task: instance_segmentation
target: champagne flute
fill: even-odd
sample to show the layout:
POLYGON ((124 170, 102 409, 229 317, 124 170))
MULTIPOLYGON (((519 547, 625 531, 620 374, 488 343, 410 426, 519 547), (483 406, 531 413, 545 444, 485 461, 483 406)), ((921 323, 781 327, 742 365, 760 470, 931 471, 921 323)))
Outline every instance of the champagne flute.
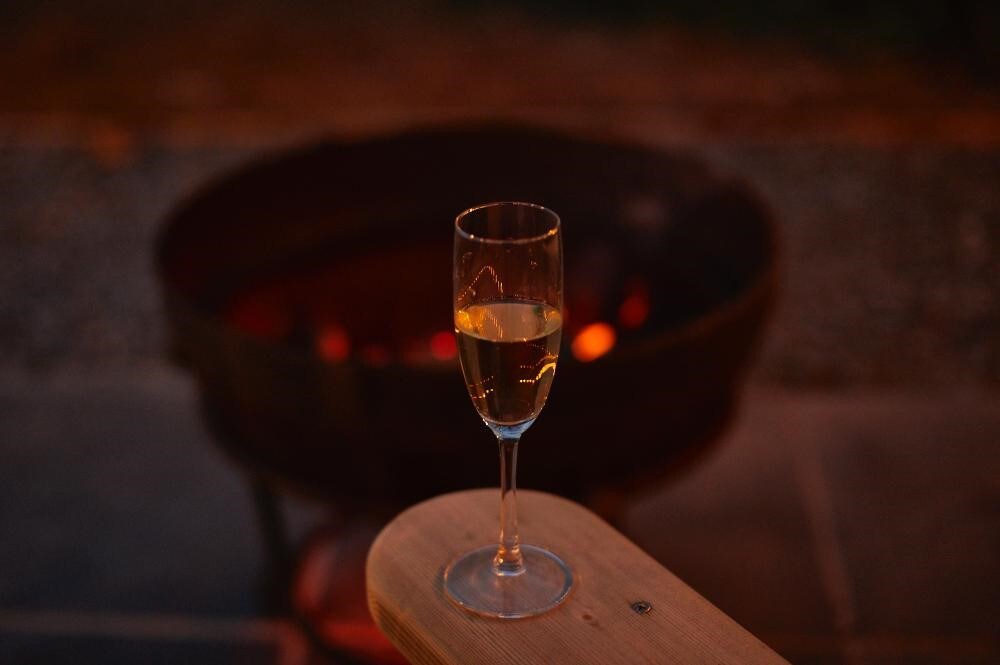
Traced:
POLYGON ((560 219, 552 210, 530 203, 500 202, 469 208, 457 217, 455 230, 453 296, 454 321, 463 375, 473 404, 499 443, 501 468, 499 544, 481 547, 458 557, 444 571, 444 587, 449 597, 464 608, 490 617, 517 618, 541 614, 565 600, 573 584, 572 572, 561 558, 543 548, 520 543, 517 524, 516 497, 516 466, 519 438, 530 427, 545 404, 556 369, 562 329, 563 277, 560 219))

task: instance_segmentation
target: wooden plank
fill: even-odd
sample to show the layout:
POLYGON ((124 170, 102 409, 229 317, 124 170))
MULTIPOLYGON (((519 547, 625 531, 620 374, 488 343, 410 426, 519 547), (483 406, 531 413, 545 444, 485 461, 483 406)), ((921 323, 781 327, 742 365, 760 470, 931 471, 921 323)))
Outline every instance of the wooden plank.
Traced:
POLYGON ((577 665, 594 662, 604 665, 653 663, 770 664, 787 662, 706 600, 626 538, 584 507, 553 495, 528 491, 518 492, 522 542, 544 546, 559 554, 574 570, 575 587, 565 604, 546 614, 528 619, 504 620, 477 616, 455 605, 443 594, 443 568, 458 554, 494 540, 497 526, 498 489, 468 491, 440 496, 410 508, 385 527, 370 549, 367 565, 368 603, 376 623, 401 652, 416 665, 539 663, 577 665), (650 602, 652 611, 638 615, 630 606, 640 600, 650 602))

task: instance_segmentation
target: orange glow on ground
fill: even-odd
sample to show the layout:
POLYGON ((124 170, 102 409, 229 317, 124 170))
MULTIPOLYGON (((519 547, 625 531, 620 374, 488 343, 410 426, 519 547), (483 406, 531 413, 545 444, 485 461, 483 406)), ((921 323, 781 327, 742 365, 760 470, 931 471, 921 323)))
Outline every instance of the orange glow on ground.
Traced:
POLYGON ((350 343, 346 330, 339 326, 335 325, 331 325, 323 328, 317 339, 317 349, 321 357, 328 361, 337 362, 342 361, 347 359, 350 353, 350 343))
POLYGON ((433 334, 430 340, 430 350, 435 359, 443 361, 453 359, 457 353, 457 346, 454 333, 447 331, 444 331, 433 334))
POLYGON ((352 652, 367 660, 388 665, 404 665, 409 662, 399 653, 368 617, 352 620, 342 620, 332 619, 321 622, 321 635, 329 643, 352 652))
POLYGON ((601 322, 595 322, 583 328, 572 341, 571 348, 573 355, 582 362, 590 362, 602 356, 612 349, 616 342, 616 334, 614 329, 611 325, 601 322))

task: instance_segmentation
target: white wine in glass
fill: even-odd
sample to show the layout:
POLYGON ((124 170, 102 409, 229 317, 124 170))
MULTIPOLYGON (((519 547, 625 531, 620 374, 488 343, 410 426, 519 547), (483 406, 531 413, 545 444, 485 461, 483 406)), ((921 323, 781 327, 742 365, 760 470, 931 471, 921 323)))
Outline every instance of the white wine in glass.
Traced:
POLYGON ((501 300, 471 305, 455 313, 455 325, 461 361, 469 393, 482 418, 494 423, 513 425, 534 419, 545 404, 555 372, 560 343, 562 320, 559 310, 545 303, 526 300, 501 300))
POLYGON ((534 204, 503 201, 469 209, 457 216, 455 232, 453 298, 455 327, 463 375, 474 406, 498 440, 501 464, 500 519, 499 542, 461 555, 444 570, 445 591, 452 600, 469 610, 492 617, 516 618, 536 615, 558 606, 567 596, 573 584, 572 572, 560 557, 542 548, 520 543, 517 525, 516 494, 516 468, 519 439, 535 420, 546 402, 556 370, 562 331, 563 276, 560 219, 553 211, 534 204))

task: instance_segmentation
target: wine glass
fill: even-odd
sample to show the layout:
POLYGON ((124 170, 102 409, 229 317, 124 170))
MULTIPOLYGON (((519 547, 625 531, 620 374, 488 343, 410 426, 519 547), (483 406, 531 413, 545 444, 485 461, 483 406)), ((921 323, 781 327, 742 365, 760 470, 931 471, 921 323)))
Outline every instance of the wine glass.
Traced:
POLYGON ((483 420, 498 439, 501 463, 499 544, 481 547, 457 557, 444 572, 444 587, 449 597, 464 608, 490 617, 517 618, 540 614, 560 604, 567 596, 573 584, 572 572, 561 558, 545 549, 519 542, 516 508, 516 467, 519 438, 532 424, 545 404, 555 372, 561 339, 563 291, 562 247, 559 217, 549 209, 529 203, 503 202, 480 205, 462 212, 456 219, 454 250, 453 300, 454 322, 463 375, 472 401, 483 420))

